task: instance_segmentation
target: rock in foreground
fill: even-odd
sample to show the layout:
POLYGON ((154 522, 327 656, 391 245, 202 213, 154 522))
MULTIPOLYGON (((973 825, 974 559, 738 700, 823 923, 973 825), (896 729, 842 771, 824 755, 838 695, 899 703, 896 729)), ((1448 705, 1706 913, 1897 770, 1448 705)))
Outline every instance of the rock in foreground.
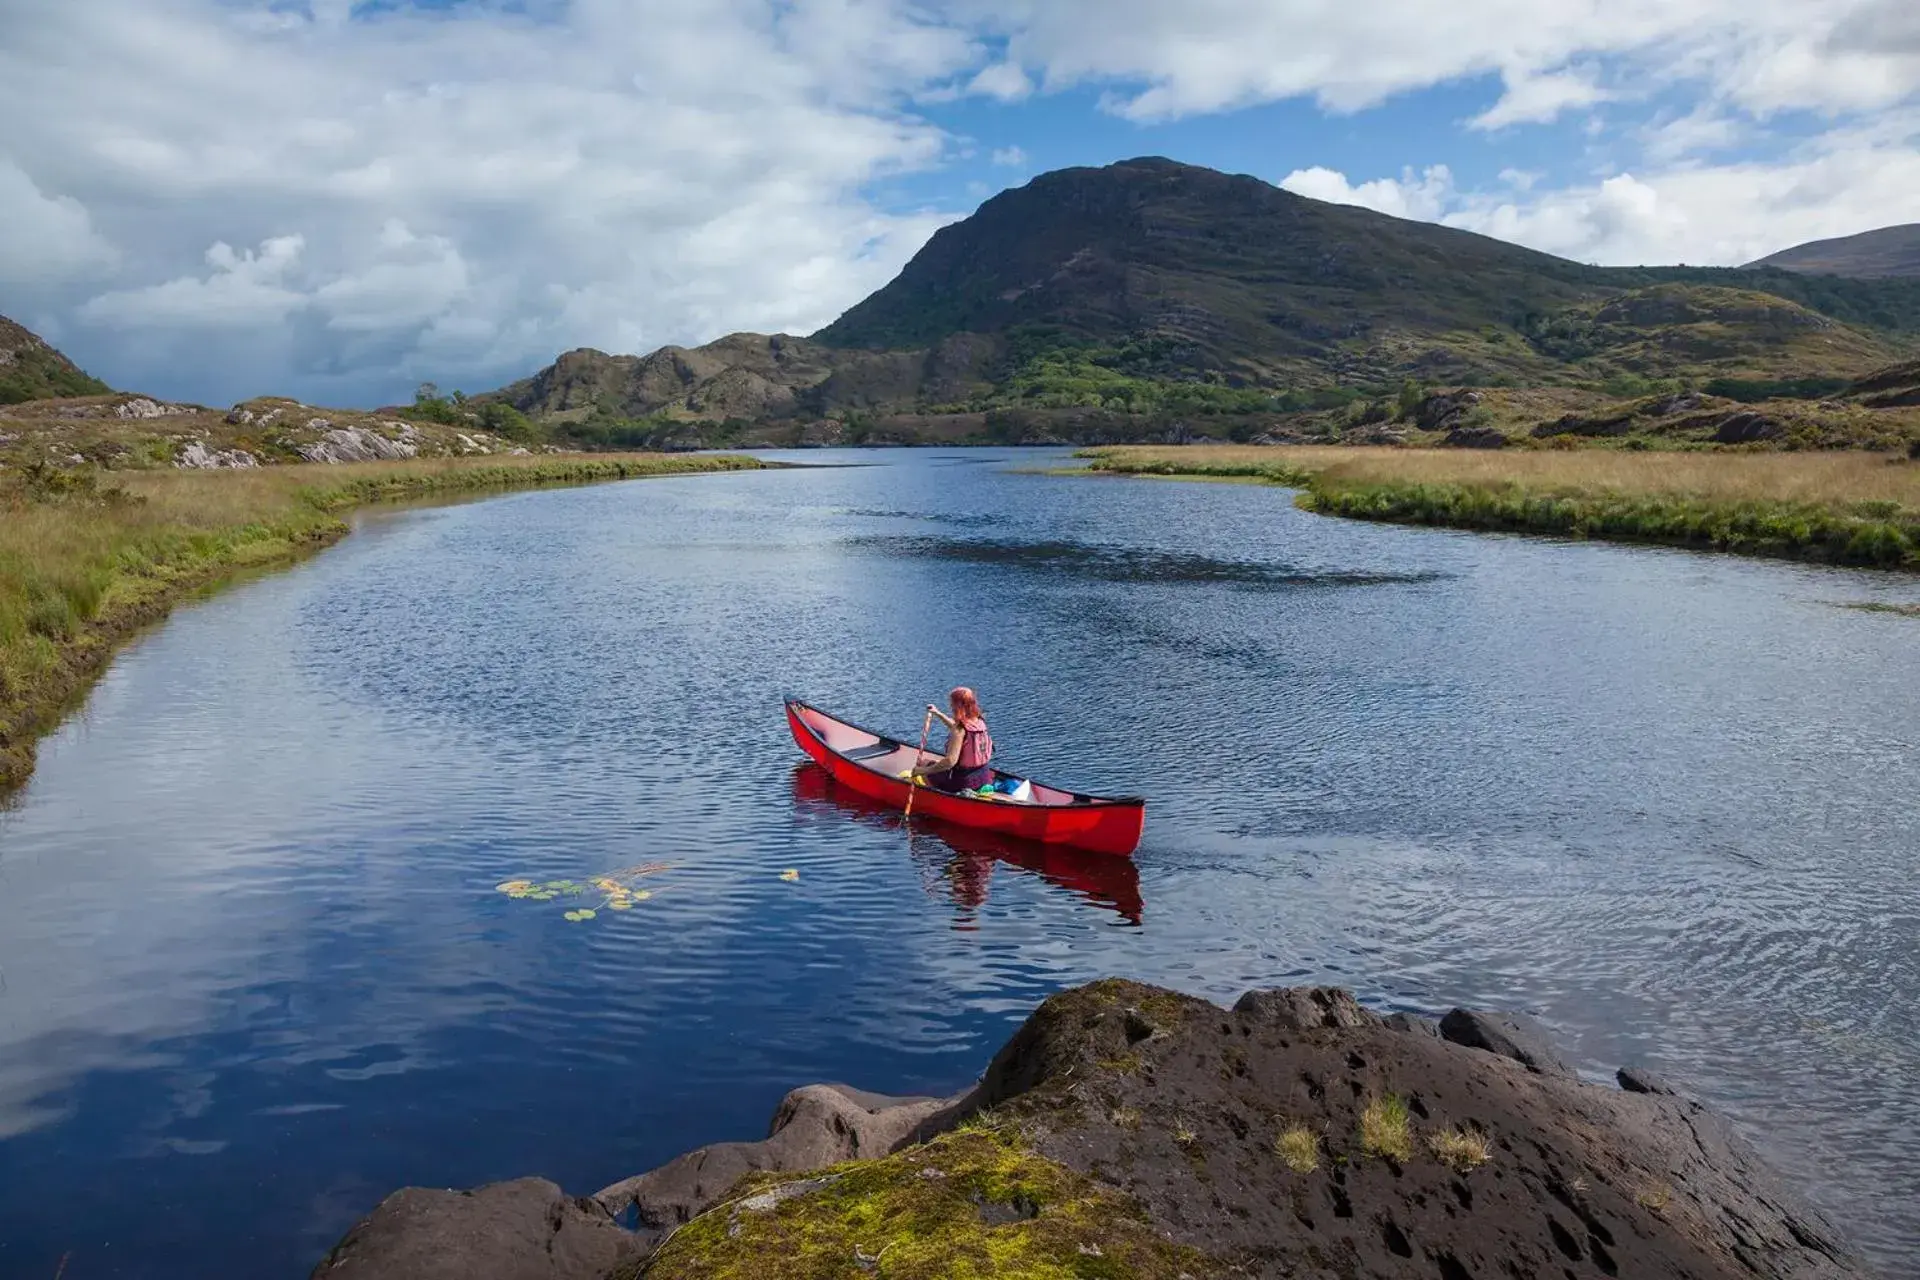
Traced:
POLYGON ((1304 989, 1250 993, 1231 1010, 1152 987, 1107 980, 1048 999, 1001 1051, 976 1089, 954 1100, 892 1100, 825 1085, 791 1094, 765 1143, 711 1146, 577 1202, 536 1181, 460 1193, 402 1192, 388 1199, 314 1274, 332 1280, 396 1277, 682 1278, 971 1277, 1472 1277, 1825 1278, 1869 1275, 1814 1212, 1797 1202, 1721 1120, 1647 1076, 1623 1072, 1621 1090, 1580 1082, 1525 1020, 1456 1012, 1440 1023, 1375 1017, 1340 990, 1304 989), (612 1216, 637 1205, 641 1231, 625 1232, 612 1216))

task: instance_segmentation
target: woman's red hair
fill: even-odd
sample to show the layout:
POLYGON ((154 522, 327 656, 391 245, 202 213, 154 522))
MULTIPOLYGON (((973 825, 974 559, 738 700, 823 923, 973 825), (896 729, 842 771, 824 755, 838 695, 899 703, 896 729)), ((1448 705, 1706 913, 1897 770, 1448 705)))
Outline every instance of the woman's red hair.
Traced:
POLYGON ((973 689, 965 686, 953 688, 950 693, 950 704, 957 718, 964 720, 983 719, 983 713, 973 689))

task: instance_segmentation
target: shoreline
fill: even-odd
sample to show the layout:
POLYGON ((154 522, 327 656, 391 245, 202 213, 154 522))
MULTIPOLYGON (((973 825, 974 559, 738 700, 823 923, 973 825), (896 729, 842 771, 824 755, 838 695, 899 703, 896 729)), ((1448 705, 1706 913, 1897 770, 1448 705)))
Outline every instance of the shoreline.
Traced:
POLYGON ((1124 447, 1081 450, 1086 475, 1197 482, 1266 484, 1299 490, 1294 505, 1313 513, 1375 522, 1601 541, 1880 570, 1920 572, 1920 466, 1877 457, 1849 461, 1857 472, 1879 464, 1899 483, 1882 487, 1911 489, 1915 502, 1831 493, 1794 495, 1794 465, 1810 472, 1837 456, 1792 454, 1674 455, 1558 451, 1524 455, 1535 460, 1501 473, 1501 454, 1309 445, 1263 462, 1247 455, 1263 450, 1124 447), (1773 471, 1746 493, 1730 482, 1720 494, 1663 484, 1657 471, 1671 455, 1696 468, 1725 468, 1720 480, 1751 480, 1761 467, 1773 471), (1323 458, 1299 457, 1307 447, 1329 451, 1323 458))
POLYGON ((585 1196, 532 1176, 461 1191, 409 1186, 384 1197, 312 1270, 313 1280, 450 1280, 484 1274, 546 1280, 741 1280, 861 1274, 912 1280, 992 1274, 1154 1280, 1321 1274, 1329 1257, 1345 1260, 1340 1273, 1366 1277, 1582 1274, 1721 1280, 1760 1276, 1866 1280, 1873 1268, 1723 1117, 1655 1076, 1628 1065, 1609 1084, 1584 1081, 1534 1020, 1455 1008, 1440 1019, 1372 1012, 1339 987, 1250 990, 1229 1008, 1163 988, 1111 978, 1056 993, 1036 1007, 972 1086, 948 1098, 893 1098, 837 1083, 800 1086, 783 1099, 763 1140, 712 1143, 585 1196))
POLYGON ((443 496, 492 494, 662 476, 773 469, 783 465, 734 454, 548 455, 509 460, 500 457, 222 471, 105 473, 128 486, 38 497, 0 489, 0 509, 41 521, 53 536, 62 522, 91 520, 109 526, 65 565, 45 566, 0 544, 0 568, 23 561, 18 601, 0 598, 0 807, 8 803, 33 775, 39 741, 66 721, 124 645, 187 600, 216 593, 245 575, 287 567, 340 541, 352 530, 345 514, 390 503, 443 496), (238 500, 229 521, 140 520, 157 498, 168 500, 225 498, 238 500))

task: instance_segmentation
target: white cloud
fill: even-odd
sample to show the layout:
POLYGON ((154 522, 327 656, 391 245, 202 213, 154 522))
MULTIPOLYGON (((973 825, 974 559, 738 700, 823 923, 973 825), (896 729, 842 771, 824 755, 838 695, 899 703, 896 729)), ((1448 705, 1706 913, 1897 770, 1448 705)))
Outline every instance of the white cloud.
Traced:
POLYGON ((1491 130, 1524 123, 1547 123, 1557 119, 1565 110, 1592 105, 1608 100, 1611 95, 1601 88, 1592 69, 1570 69, 1543 74, 1509 71, 1504 74, 1505 92, 1495 105, 1472 120, 1470 126, 1482 130, 1491 130))
MULTIPOLYGON (((744 326, 810 332, 889 279, 946 216, 876 210, 864 192, 874 180, 940 163, 949 142, 942 130, 904 111, 913 90, 969 74, 985 60, 964 29, 932 22, 891 0, 744 0, 692 6, 661 0, 550 0, 520 14, 495 4, 348 14, 340 4, 313 19, 248 0, 6 0, 8 39, 0 44, 0 116, 21 123, 6 140, 21 170, 70 197, 50 225, 11 219, 1 261, 50 262, 90 234, 125 246, 118 272, 101 286, 26 301, 85 320, 96 334, 89 357, 112 382, 213 401, 269 389, 364 404, 402 393, 421 373, 474 390, 520 376, 574 345, 629 350, 708 339, 744 326), (72 95, 70 85, 103 64, 131 68, 109 94, 72 95), (263 247, 195 265, 210 243, 263 247), (298 236, 297 256, 269 246, 298 236)), ((0 218, 17 203, 0 168, 0 218)))
POLYGON ((1371 180, 1355 186, 1342 173, 1323 167, 1293 171, 1279 183, 1282 188, 1300 195, 1328 202, 1363 206, 1392 216, 1428 221, 1439 220, 1453 197, 1453 179, 1446 165, 1434 165, 1417 176, 1411 168, 1403 170, 1402 177, 1371 180))
POLYGON ((1009 102, 1023 99, 1032 92, 1032 84, 1024 69, 1016 63, 1000 62, 989 65, 977 73, 968 84, 969 92, 1009 102))
MULTIPOLYGON (((810 331, 886 281, 947 214, 875 207, 877 181, 941 165, 960 145, 918 111, 969 94, 1011 103, 1081 85, 1133 120, 1165 119, 1297 96, 1343 112, 1464 78, 1499 78, 1469 124, 1493 132, 1590 108, 1595 157, 1617 167, 1573 188, 1505 181, 1492 194, 1454 191, 1444 168, 1352 182, 1333 169, 1298 171, 1296 187, 1411 217, 1470 218, 1579 253, 1729 255, 1756 241, 1776 248, 1816 222, 1829 235, 1897 219, 1917 146, 1897 122, 1920 86, 1920 20, 1908 0, 1619 0, 1542 6, 1529 0, 1391 0, 1341 7, 1308 0, 886 0, 549 0, 371 8, 324 0, 300 10, 268 0, 5 0, 7 36, 0 44, 0 115, 13 122, 0 155, 0 277, 13 307, 91 325, 90 363, 114 382, 211 400, 246 387, 358 401, 391 397, 420 375, 471 388, 504 382, 579 344, 626 350, 707 339, 741 327, 810 331), (1827 142, 1773 165, 1691 168, 1718 149, 1762 136, 1773 116, 1800 109, 1827 113, 1827 142), (1730 193, 1742 181, 1766 193, 1776 179, 1818 198, 1764 197, 1742 207, 1730 193), (111 93, 70 93, 101 66, 124 68, 111 93), (264 246, 203 267, 208 244, 264 246), (283 264, 264 245, 297 235, 302 250, 283 264), (1642 119, 1655 95, 1672 115, 1642 119)), ((992 158, 1011 170, 1029 164, 1010 147, 992 158)))
POLYGON ((991 160, 995 166, 1020 168, 1027 165, 1029 158, 1022 148, 1015 145, 997 149, 992 153, 991 160))
POLYGON ((1305 95, 1338 112, 1359 110, 1399 94, 1473 76, 1501 74, 1508 93, 1488 114, 1490 124, 1550 118, 1564 108, 1599 100, 1593 73, 1566 70, 1577 61, 1613 60, 1629 78, 1664 89, 1689 81, 1706 94, 1760 113, 1797 108, 1857 111, 1891 106, 1911 96, 1920 80, 1920 46, 1907 0, 1643 0, 1542 4, 1526 0, 1378 0, 1368 5, 1327 5, 1324 0, 1193 0, 1173 6, 1159 0, 966 0, 962 7, 983 25, 1006 36, 1009 62, 1039 73, 1047 86, 1120 83, 1113 107, 1133 119, 1162 119, 1305 95))
POLYGON ((111 266, 118 259, 115 251, 94 229, 89 211, 74 198, 48 196, 22 168, 0 156, 0 228, 0 285, 40 285, 89 276, 111 266))
POLYGON ((264 240, 257 251, 237 251, 225 242, 216 242, 204 255, 213 270, 210 275, 182 277, 150 287, 101 294, 83 305, 78 313, 84 321, 115 327, 137 329, 167 326, 250 329, 278 323, 306 304, 306 296, 285 284, 286 277, 298 264, 305 246, 303 236, 291 235, 264 240))
POLYGON ((469 282, 466 264, 452 241, 440 236, 416 236, 402 221, 389 221, 378 238, 378 258, 363 269, 333 279, 315 290, 312 298, 328 315, 328 326, 341 330, 374 333, 425 324, 443 315, 466 294, 469 282))
POLYGON ((1643 145, 1646 158, 1657 163, 1676 161, 1691 155, 1727 149, 1739 143, 1751 133, 1751 127, 1710 104, 1702 104, 1684 115, 1657 120, 1643 130, 1643 145))
POLYGON ((1324 169, 1296 171, 1281 183, 1298 193, 1441 222, 1578 260, 1617 265, 1684 262, 1700 265, 1738 265, 1804 241, 1846 235, 1920 217, 1920 122, 1909 117, 1905 131, 1888 131, 1884 120, 1874 130, 1826 136, 1782 161, 1678 166, 1614 175, 1594 183, 1556 188, 1511 185, 1500 191, 1460 191, 1442 167, 1354 184, 1342 173, 1324 169))

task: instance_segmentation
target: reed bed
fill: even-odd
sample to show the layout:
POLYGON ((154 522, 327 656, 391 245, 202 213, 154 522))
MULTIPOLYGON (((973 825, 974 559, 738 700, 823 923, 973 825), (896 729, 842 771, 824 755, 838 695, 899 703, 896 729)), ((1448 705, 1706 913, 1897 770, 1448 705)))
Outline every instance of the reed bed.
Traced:
POLYGON ((489 490, 759 467, 754 459, 733 456, 636 454, 427 460, 328 467, 292 466, 216 472, 43 472, 16 474, 0 480, 0 795, 25 780, 32 768, 34 742, 89 685, 120 642, 142 625, 160 618, 181 598, 243 570, 284 562, 330 543, 346 532, 343 510, 380 501, 489 490))
POLYGON ((1920 465, 1886 455, 1861 452, 1797 453, 1422 450, 1389 448, 1199 446, 1178 448, 1119 448, 1091 452, 1093 469, 1122 474, 1255 477, 1302 489, 1300 505, 1319 513, 1365 519, 1644 542, 1882 567, 1920 567, 1920 465))

